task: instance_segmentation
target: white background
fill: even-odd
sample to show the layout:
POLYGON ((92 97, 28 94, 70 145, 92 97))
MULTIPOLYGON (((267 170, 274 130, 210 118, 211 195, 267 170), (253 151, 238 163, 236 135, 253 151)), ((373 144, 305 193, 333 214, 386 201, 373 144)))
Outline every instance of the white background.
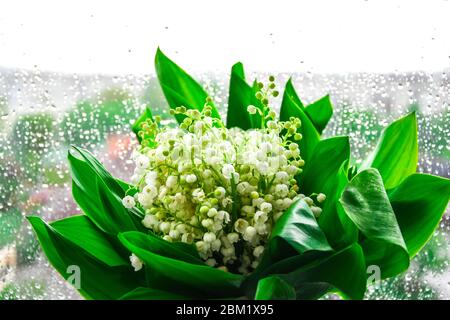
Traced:
POLYGON ((404 1, 382 0, 302 1, 263 1, 235 0, 219 1, 170 1, 166 0, 152 1, 58 1, 42 0, 36 1, 2 0, 0 4, 0 66, 83 73, 153 73, 153 56, 158 45, 171 57, 190 71, 228 71, 231 65, 240 59, 252 71, 305 71, 329 73, 353 72, 438 71, 450 66, 450 2, 442 0, 404 1))

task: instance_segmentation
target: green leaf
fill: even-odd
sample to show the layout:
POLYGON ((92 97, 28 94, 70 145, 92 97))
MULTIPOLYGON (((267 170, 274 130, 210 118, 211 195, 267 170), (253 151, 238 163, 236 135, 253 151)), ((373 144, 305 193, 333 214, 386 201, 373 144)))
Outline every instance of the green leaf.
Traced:
POLYGON ((342 248, 357 240, 357 229, 353 223, 344 212, 338 201, 344 189, 348 182, 347 175, 347 166, 350 156, 350 149, 348 137, 343 136, 321 140, 316 146, 310 160, 305 163, 304 171, 300 176, 300 187, 303 193, 307 194, 320 193, 324 193, 327 197, 323 205, 322 212, 318 220, 320 227, 327 237, 329 243, 335 248, 342 248))
POLYGON ((305 109, 306 113, 311 120, 319 134, 321 134, 325 128, 331 118, 333 113, 333 109, 329 95, 327 95, 322 98, 316 101, 309 105, 305 109))
POLYGON ((410 257, 416 255, 432 236, 440 221, 449 201, 450 195, 450 180, 448 179, 426 174, 413 174, 405 179, 399 186, 388 191, 389 197, 409 253, 410 257))
POLYGON ((255 283, 260 279, 270 275, 276 275, 284 280, 295 288, 297 299, 317 299, 334 288, 340 292, 345 298, 356 299, 362 299, 366 289, 366 266, 362 249, 358 242, 353 244, 337 252, 323 251, 309 251, 303 254, 290 257, 275 263, 271 265, 258 275, 250 275, 246 280, 243 285, 248 295, 255 291, 255 283))
POLYGON ((407 269, 409 265, 409 257, 407 249, 394 212, 392 208, 385 190, 381 176, 376 169, 367 169, 357 174, 349 183, 341 196, 340 201, 349 217, 355 224, 363 236, 360 242, 365 254, 367 265, 377 265, 381 271, 381 277, 385 278, 393 276, 407 269))
POLYGON ((139 287, 119 298, 119 300, 187 300, 192 299, 188 296, 185 296, 170 292, 162 290, 147 288, 143 287, 139 287))
POLYGON ((326 294, 333 291, 334 289, 330 284, 323 282, 315 282, 313 283, 303 283, 297 287, 296 292, 296 299, 299 300, 316 300, 320 298, 326 294))
POLYGON ((416 172, 418 160, 417 122, 415 112, 413 112, 395 121, 383 130, 381 136, 375 149, 361 166, 361 170, 371 167, 378 169, 383 179, 386 189, 390 189, 397 186, 403 180, 408 176, 416 172))
POLYGON ((130 263, 118 254, 117 250, 111 242, 108 235, 97 228, 94 223, 92 223, 86 215, 77 215, 52 222, 50 225, 53 229, 66 239, 78 246, 97 259, 112 267, 117 266, 129 266, 130 263))
POLYGON ((250 115, 247 111, 247 106, 252 105, 262 109, 261 103, 256 99, 255 95, 257 88, 251 86, 246 82, 242 63, 239 62, 232 66, 230 80, 228 104, 227 119, 227 128, 238 127, 246 130, 252 128, 261 128, 261 118, 258 114, 250 115))
POLYGON ((285 86, 285 89, 284 94, 290 97, 293 102, 302 110, 305 111, 305 109, 304 105, 296 92, 292 82, 292 78, 289 78, 285 86))
MULTIPOLYGON (((61 275, 66 280, 75 273, 70 270, 69 266, 74 266, 79 267, 80 282, 78 290, 85 298, 102 300, 105 299, 117 299, 136 288, 141 287, 145 285, 145 280, 142 272, 134 272, 131 266, 119 266, 111 267, 95 258, 81 247, 69 240, 55 229, 47 224, 38 217, 32 216, 28 219, 37 235, 43 249, 49 261, 53 266, 61 275)), ((92 250, 92 244, 88 247, 92 250)))
MULTIPOLYGON (((145 241, 146 248, 156 254, 166 257, 187 262, 204 266, 205 264, 198 254, 198 252, 194 244, 189 244, 181 242, 169 242, 156 235, 149 233, 144 237, 145 241)), ((143 238, 135 233, 125 233, 129 238, 134 237, 133 239, 138 239, 143 238)))
POLYGON ((85 150, 74 147, 78 154, 75 153, 71 150, 68 155, 73 180, 72 187, 72 193, 75 200, 80 207, 100 229, 115 236, 118 232, 132 230, 143 230, 143 227, 136 216, 140 214, 136 209, 128 210, 122 205, 121 200, 125 194, 124 190, 120 184, 105 169, 101 163, 85 150))
POLYGON ((120 179, 116 178, 116 181, 122 189, 122 190, 125 195, 125 191, 126 192, 132 189, 134 189, 136 188, 132 185, 120 179))
POLYGON ((302 124, 298 131, 304 137, 298 142, 301 152, 302 157, 306 162, 313 155, 313 151, 320 139, 319 134, 311 121, 304 111, 302 107, 295 101, 295 97, 292 93, 289 86, 290 81, 287 82, 286 87, 283 95, 280 113, 280 117, 281 121, 288 121, 290 117, 295 117, 300 119, 302 124))
POLYGON ((330 100, 329 95, 327 95, 320 99, 305 107, 301 100, 297 94, 293 85, 291 77, 286 83, 285 94, 289 96, 294 103, 305 113, 315 128, 319 135, 320 135, 326 126, 330 119, 333 113, 333 108, 330 100))
MULTIPOLYGON (((261 262, 255 270, 248 276, 244 279, 242 286, 248 297, 253 297, 255 294, 258 282, 267 276, 288 273, 292 272, 302 267, 328 257, 335 252, 331 251, 319 251, 311 250, 300 254, 296 251, 292 251, 292 254, 288 255, 284 258, 280 260, 275 260, 269 263, 266 263, 268 259, 264 255, 261 262)), ((264 254, 267 255, 267 248, 264 254)))
MULTIPOLYGON (((146 107, 145 110, 140 117, 136 120, 132 126, 132 130, 135 134, 137 139, 138 139, 139 143, 143 140, 142 139, 138 134, 141 129, 141 124, 145 122, 150 118, 153 122, 153 118, 151 110, 149 107, 146 107)), ((146 136, 147 140, 148 140, 153 143, 151 143, 150 147, 151 147, 155 146, 154 139, 155 137, 150 136, 146 136)))
POLYGON ((291 256, 304 253, 311 250, 322 251, 331 251, 332 249, 329 245, 326 238, 309 207, 303 200, 299 200, 289 207, 289 208, 279 219, 276 223, 270 235, 269 242, 259 267, 258 271, 263 269, 269 265, 275 262, 291 256))
POLYGON ((72 178, 84 191, 92 191, 95 187, 95 181, 92 181, 92 175, 85 176, 86 172, 91 172, 92 174, 101 178, 109 189, 116 194, 120 195, 124 191, 117 182, 116 180, 90 152, 84 149, 72 145, 72 149, 68 153, 68 159, 71 166, 72 178))
MULTIPOLYGON (((350 246, 328 257, 312 263, 287 274, 281 276, 285 281, 297 287, 300 291, 310 289, 313 283, 316 289, 323 290, 325 283, 337 289, 342 294, 344 298, 357 299, 363 299, 366 288, 366 281, 367 277, 366 270, 366 266, 362 249, 356 242, 350 246)), ((313 298, 317 298, 314 292, 313 298)))
POLYGON ((97 195, 96 200, 97 208, 97 213, 101 214, 103 218, 108 219, 108 223, 116 229, 115 234, 122 231, 130 231, 139 230, 144 231, 145 229, 140 221, 136 220, 132 215, 132 211, 124 207, 122 203, 122 198, 116 194, 111 192, 106 185, 102 180, 97 178, 96 180, 97 184, 97 195))
POLYGON ((226 272, 206 265, 195 264, 165 256, 156 253, 152 251, 152 238, 140 232, 127 232, 119 235, 119 239, 124 245, 144 262, 149 277, 148 282, 150 286, 155 289, 165 290, 169 288, 181 295, 187 295, 196 298, 217 298, 233 297, 243 296, 240 287, 242 276, 226 272))
MULTIPOLYGON (((201 111, 207 101, 208 95, 200 85, 189 75, 182 69, 172 61, 158 48, 155 58, 155 68, 163 92, 171 109, 172 108, 183 106, 189 109, 196 109, 201 111)), ((220 118, 219 114, 211 101, 209 104, 212 108, 212 117, 216 118, 220 118)), ((178 115, 177 119, 179 123, 184 118, 178 115)))
POLYGON ((257 290, 255 296, 255 300, 294 300, 296 297, 296 293, 294 288, 288 283, 281 278, 277 276, 271 276, 266 278, 262 279, 258 282, 257 290))

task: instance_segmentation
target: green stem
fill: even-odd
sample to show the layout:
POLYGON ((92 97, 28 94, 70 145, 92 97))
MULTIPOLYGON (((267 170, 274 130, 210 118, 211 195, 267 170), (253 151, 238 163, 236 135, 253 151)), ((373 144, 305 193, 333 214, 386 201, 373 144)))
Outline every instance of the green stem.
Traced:
POLYGON ((237 189, 233 173, 231 176, 231 190, 233 203, 232 204, 231 221, 233 226, 234 223, 237 219, 237 208, 238 204, 237 189))

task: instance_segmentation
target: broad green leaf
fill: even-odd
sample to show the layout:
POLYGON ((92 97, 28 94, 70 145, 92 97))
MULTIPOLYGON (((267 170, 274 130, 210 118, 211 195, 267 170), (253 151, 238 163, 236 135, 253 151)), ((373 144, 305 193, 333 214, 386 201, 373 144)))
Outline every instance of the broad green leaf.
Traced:
POLYGON ((110 241, 110 237, 99 229, 91 222, 87 216, 83 215, 78 215, 66 218, 50 223, 51 227, 62 236, 87 252, 97 259, 112 267, 117 266, 129 266, 130 262, 121 257, 114 246, 110 241))
POLYGON ((371 168, 360 172, 350 181, 339 200, 348 216, 355 224, 363 236, 359 241, 364 251, 367 265, 375 265, 380 268, 382 278, 390 277, 406 270, 409 265, 409 257, 407 249, 395 215, 383 185, 382 177, 377 170, 371 168))
POLYGON ((388 191, 389 198, 394 211, 409 253, 410 257, 416 255, 432 236, 440 221, 450 199, 450 180, 445 178, 424 174, 413 174, 405 179, 399 186, 388 191))
POLYGON ((375 149, 363 163, 361 166, 361 170, 371 167, 377 168, 381 175, 386 189, 390 189, 397 186, 403 180, 408 176, 416 172, 418 160, 417 122, 415 112, 413 112, 393 122, 387 127, 383 131, 375 149))
POLYGON ((256 99, 255 95, 257 87, 251 86, 246 82, 242 63, 239 62, 233 65, 231 72, 229 91, 227 117, 227 128, 238 127, 246 130, 252 128, 261 128, 261 117, 257 114, 251 115, 247 112, 247 108, 250 104, 262 109, 261 102, 256 99))
POLYGON ((132 215, 131 211, 124 207, 122 203, 122 198, 117 195, 109 190, 105 183, 101 179, 97 178, 96 180, 97 184, 97 197, 96 197, 98 212, 100 214, 104 217, 109 220, 110 225, 115 227, 116 230, 115 235, 119 232, 124 231, 145 230, 140 222, 135 220, 132 215))
POLYGON ((277 262, 271 265, 262 272, 256 275, 250 275, 243 284, 248 296, 256 291, 257 281, 270 275, 277 275, 295 288, 297 299, 316 299, 333 289, 338 290, 344 297, 352 299, 362 299, 366 288, 366 266, 363 252, 359 244, 353 242, 353 244, 337 252, 323 251, 309 251, 303 254, 293 256, 277 262))
MULTIPOLYGON (((259 281, 267 276, 288 273, 292 272, 302 267, 328 257, 335 253, 332 251, 317 251, 313 250, 307 251, 301 254, 293 250, 291 255, 286 255, 286 258, 268 263, 265 263, 269 260, 264 255, 261 262, 255 270, 248 276, 244 279, 242 286, 248 296, 253 297, 256 291, 256 288, 259 281)), ((268 250, 263 254, 267 255, 268 250)))
MULTIPOLYGON (((170 107, 173 108, 183 106, 189 109, 196 109, 201 111, 207 101, 208 94, 204 90, 195 80, 182 69, 172 61, 158 48, 155 58, 155 68, 161 87, 170 107)), ((211 101, 209 104, 212 108, 212 116, 216 118, 220 118, 219 114, 211 101)), ((177 116, 177 121, 182 121, 182 117, 177 116)))
MULTIPOLYGON (((90 181, 90 184, 87 180, 92 180, 92 175, 84 176, 82 175, 89 171, 87 168, 96 176, 100 177, 109 189, 116 194, 120 195, 123 190, 117 182, 116 180, 92 154, 88 151, 84 149, 73 146, 71 150, 69 150, 68 157, 69 162, 71 166, 72 174, 72 179, 77 182, 78 185, 83 186, 85 185, 93 189, 96 181, 90 181), (80 165, 80 161, 84 163, 80 165)), ((85 191, 91 191, 90 189, 85 191)))
POLYGON ((33 216, 28 219, 37 235, 43 249, 49 261, 53 266, 61 275, 65 280, 74 275, 74 271, 70 267, 74 266, 79 268, 80 281, 78 290, 85 298, 102 300, 107 299, 117 299, 138 287, 145 286, 145 280, 142 272, 134 272, 131 266, 121 266, 111 267, 95 258, 81 247, 69 240, 55 229, 47 224, 38 217, 33 216))
POLYGON ((124 190, 120 184, 105 169, 101 163, 85 150, 78 148, 73 148, 78 152, 69 151, 68 157, 71 169, 72 177, 73 181, 72 186, 72 193, 75 200, 80 207, 100 229, 115 236, 119 231, 138 230, 144 230, 136 215, 140 214, 136 209, 128 210, 122 205, 121 200, 125 194, 124 190))
POLYGON ((162 290, 140 287, 122 296, 119 300, 188 300, 193 298, 181 295, 167 291, 162 290))
POLYGON ((319 251, 331 251, 332 249, 329 245, 325 236, 318 224, 313 214, 308 206, 303 200, 299 200, 292 205, 279 219, 276 223, 271 233, 268 246, 267 246, 262 260, 258 269, 260 270, 275 262, 291 256, 314 250, 319 251))
MULTIPOLYGON (((205 265, 204 261, 199 257, 198 252, 194 244, 189 244, 181 242, 169 242, 165 240, 158 236, 148 233, 145 238, 145 244, 149 250, 156 254, 166 257, 187 262, 192 264, 205 265)), ((140 236, 136 236, 137 240, 140 236)), ((132 237, 132 234, 127 236, 132 237)))
MULTIPOLYGON (((312 263, 285 275, 280 275, 285 281, 299 288, 311 289, 312 284, 315 284, 315 289, 323 290, 325 283, 338 290, 344 298, 355 299, 362 299, 366 290, 366 280, 367 282, 366 266, 362 249, 356 242, 350 246, 321 260, 312 263)), ((311 290, 312 297, 316 299, 315 293, 311 290)))
POLYGON ((328 243, 324 234, 321 230, 314 216, 309 207, 304 200, 298 200, 282 215, 276 223, 271 233, 269 241, 276 243, 277 251, 286 243, 299 253, 303 253, 310 250, 327 251, 332 250, 328 243))
MULTIPOLYGON (((132 130, 136 136, 139 142, 140 143, 142 139, 138 134, 141 129, 141 125, 148 119, 154 120, 153 119, 153 118, 151 110, 149 107, 146 107, 145 110, 140 117, 136 120, 132 126, 132 130)), ((154 142, 154 141, 154 137, 146 136, 146 137, 149 141, 154 142)), ((150 146, 150 147, 154 146, 154 143, 150 146)))
POLYGON ((285 89, 284 94, 290 97, 293 102, 301 109, 305 112, 305 108, 303 103, 296 92, 292 82, 292 78, 289 78, 285 86, 285 89))
POLYGON ((314 102, 306 107, 305 110, 306 114, 308 115, 320 135, 322 133, 332 116, 333 112, 333 109, 329 95, 327 95, 322 98, 314 102))
POLYGON ((357 240, 357 230, 355 225, 348 217, 343 210, 338 201, 344 189, 348 182, 347 175, 347 166, 350 156, 350 149, 348 137, 342 136, 322 140, 318 143, 310 160, 306 162, 303 174, 300 175, 300 187, 303 193, 307 195, 315 193, 324 193, 327 197, 323 205, 321 214, 318 220, 319 225, 325 234, 330 244, 335 248, 342 248, 357 240))
POLYGON ((294 288, 288 283, 281 278, 276 276, 270 276, 259 281, 258 284, 255 296, 255 300, 294 300, 296 297, 296 293, 294 288))
POLYGON ((245 74, 243 64, 240 62, 236 62, 232 67, 232 71, 231 69, 232 74, 234 74, 239 78, 245 80, 245 74))
MULTIPOLYGON (((72 194, 73 198, 78 205, 81 209, 96 225, 100 229, 108 234, 113 235, 117 233, 117 226, 115 226, 111 223, 103 210, 102 205, 96 196, 96 194, 90 194, 84 191, 73 181, 72 184, 72 194)), ((96 179, 93 180, 96 182, 96 179)))
POLYGON ((318 133, 320 135, 326 126, 331 117, 333 113, 333 108, 330 100, 329 95, 327 95, 320 99, 305 107, 301 100, 297 94, 293 85, 291 77, 286 84, 285 90, 285 94, 289 96, 292 100, 308 117, 314 126, 318 133))
POLYGON ((250 86, 245 81, 244 71, 242 63, 238 62, 232 68, 230 78, 227 117, 227 128, 238 127, 246 130, 252 128, 250 115, 247 111, 247 106, 250 105, 250 97, 252 90, 250 86))
POLYGON ((97 187, 96 183, 97 179, 95 173, 89 165, 84 161, 73 156, 69 150, 68 158, 71 166, 72 180, 72 196, 84 213, 91 218, 94 223, 102 230, 111 234, 116 234, 117 228, 109 222, 109 217, 103 212, 97 191, 97 187))
POLYGON ((320 139, 319 133, 318 133, 313 124, 309 118, 303 110, 293 99, 286 87, 286 89, 283 96, 280 113, 280 119, 283 121, 288 121, 290 117, 295 117, 300 119, 302 124, 298 131, 304 137, 298 142, 300 149, 302 158, 307 162, 313 154, 313 151, 320 139))
POLYGON ((120 179, 116 179, 117 182, 122 189, 122 190, 124 194, 128 191, 131 192, 129 191, 136 188, 132 185, 120 179))
POLYGON ((151 251, 152 246, 151 237, 139 232, 127 232, 119 235, 119 238, 122 243, 126 247, 143 261, 149 277, 148 282, 150 286, 155 289, 165 290, 169 288, 181 295, 188 295, 194 298, 223 298, 236 296, 243 296, 240 287, 242 276, 230 273, 204 265, 195 264, 161 255, 151 251))

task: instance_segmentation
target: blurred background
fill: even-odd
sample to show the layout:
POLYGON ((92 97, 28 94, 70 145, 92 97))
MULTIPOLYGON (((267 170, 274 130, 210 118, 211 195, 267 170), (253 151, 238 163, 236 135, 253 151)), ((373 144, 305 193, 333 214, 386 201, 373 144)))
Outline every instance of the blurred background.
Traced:
MULTIPOLYGON (((26 215, 37 214, 49 221, 81 213, 71 198, 70 179, 66 158, 68 148, 73 144, 91 150, 115 176, 128 180, 133 169, 129 157, 136 143, 129 126, 147 105, 170 124, 167 106, 154 73, 153 56, 158 45, 170 57, 196 78, 214 98, 225 119, 230 65, 238 61, 245 63, 248 81, 267 79, 270 73, 276 76, 278 85, 282 88, 290 75, 302 100, 307 104, 329 93, 334 104, 335 113, 324 135, 350 135, 353 161, 363 158, 373 148, 381 130, 391 121, 412 110, 417 111, 419 126, 419 171, 450 177, 450 21, 446 16, 450 9, 449 1, 311 1, 165 1, 155 2, 133 1, 45 1, 2 1, 0 21, 0 299, 80 299, 79 295, 50 267, 25 219, 26 215)), ((408 272, 368 290, 367 299, 450 299, 450 218, 448 209, 433 239, 413 261, 408 272)), ((280 102, 276 99, 272 102, 276 109, 280 102)))

